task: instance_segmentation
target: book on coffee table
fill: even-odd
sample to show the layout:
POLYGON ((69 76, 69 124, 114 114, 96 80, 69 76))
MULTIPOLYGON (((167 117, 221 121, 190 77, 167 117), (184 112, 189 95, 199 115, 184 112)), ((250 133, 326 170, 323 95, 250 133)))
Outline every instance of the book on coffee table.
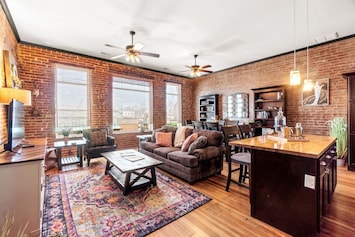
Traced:
POLYGON ((121 155, 120 153, 121 157, 127 160, 131 161, 135 161, 144 159, 144 157, 142 156, 137 156, 137 154, 135 153, 121 153, 121 155))

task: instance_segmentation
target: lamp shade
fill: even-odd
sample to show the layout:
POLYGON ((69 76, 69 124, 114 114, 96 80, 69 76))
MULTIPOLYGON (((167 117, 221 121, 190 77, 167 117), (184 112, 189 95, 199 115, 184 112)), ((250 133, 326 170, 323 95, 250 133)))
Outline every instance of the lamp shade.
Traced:
POLYGON ((294 70, 290 71, 290 85, 292 86, 296 85, 300 85, 301 81, 300 75, 300 71, 298 70, 294 70))
POLYGON ((11 100, 14 99, 15 99, 21 102, 26 106, 31 106, 31 91, 27 90, 20 89, 14 88, 13 88, 4 87, 0 88, 0 104, 10 104, 11 100))

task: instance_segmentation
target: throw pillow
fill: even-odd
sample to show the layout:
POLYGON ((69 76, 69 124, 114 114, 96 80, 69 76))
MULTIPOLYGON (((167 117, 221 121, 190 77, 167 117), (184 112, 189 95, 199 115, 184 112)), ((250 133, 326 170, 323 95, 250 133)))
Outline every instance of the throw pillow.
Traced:
POLYGON ((178 127, 176 132, 175 134, 174 143, 174 147, 181 147, 186 137, 185 136, 186 130, 189 128, 186 126, 182 126, 178 127))
POLYGON ((181 148, 181 151, 186 152, 187 152, 189 147, 191 143, 197 139, 198 135, 198 133, 194 133, 192 134, 186 138, 181 148))
POLYGON ((196 149, 202 148, 206 146, 207 144, 207 137, 202 135, 203 136, 199 136, 195 141, 191 143, 189 147, 188 152, 189 155, 193 154, 196 149))
POLYGON ((102 131, 96 131, 92 132, 89 134, 90 146, 97 146, 106 145, 107 143, 107 136, 106 132, 101 130, 102 131))
POLYGON ((156 144, 161 146, 170 147, 172 146, 172 132, 156 132, 156 144))

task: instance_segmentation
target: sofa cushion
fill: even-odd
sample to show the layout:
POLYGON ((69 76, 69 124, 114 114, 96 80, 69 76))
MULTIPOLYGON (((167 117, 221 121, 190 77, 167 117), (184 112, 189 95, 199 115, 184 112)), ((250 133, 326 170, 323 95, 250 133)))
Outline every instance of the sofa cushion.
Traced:
POLYGON ((207 137, 203 135, 202 135, 198 137, 195 141, 191 143, 188 149, 188 153, 189 155, 193 154, 196 149, 202 148, 206 146, 207 144, 207 137))
POLYGON ((194 133, 192 134, 186 138, 183 144, 182 143, 181 151, 186 152, 187 152, 189 147, 191 143, 197 139, 198 135, 197 133, 194 133))
POLYGON ((203 135, 207 137, 207 146, 220 146, 223 142, 223 137, 224 139, 222 132, 218 131, 210 130, 196 130, 193 132, 198 132, 199 136, 203 135))
POLYGON ((155 148, 153 151, 153 153, 165 158, 167 158, 168 153, 176 151, 180 149, 181 148, 171 147, 158 147, 159 148, 155 148))
POLYGON ((107 131, 105 129, 101 129, 101 130, 94 131, 89 133, 89 136, 90 146, 99 146, 106 145, 107 143, 107 131))
POLYGON ((175 152, 170 152, 168 155, 168 159, 176 162, 181 164, 182 165, 186 167, 197 167, 198 165, 198 159, 196 156, 187 154, 187 152, 177 151, 173 151, 175 152))
POLYGON ((141 148, 150 152, 153 152, 154 149, 160 147, 160 146, 155 143, 146 141, 140 141, 140 144, 141 148))
POLYGON ((156 143, 157 145, 169 147, 172 146, 172 132, 157 132, 156 135, 156 143))
POLYGON ((199 160, 206 160, 220 156, 223 154, 223 150, 221 147, 211 146, 206 146, 208 147, 197 149, 195 150, 193 154, 197 156, 198 156, 199 160))

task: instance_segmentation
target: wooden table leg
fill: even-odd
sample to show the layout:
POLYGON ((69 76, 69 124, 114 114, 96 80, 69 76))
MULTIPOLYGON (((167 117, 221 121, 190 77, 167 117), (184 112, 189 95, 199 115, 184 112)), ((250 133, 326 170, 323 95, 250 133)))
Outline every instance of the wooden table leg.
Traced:
POLYGON ((129 193, 131 186, 131 180, 130 182, 131 176, 131 172, 127 172, 126 174, 125 181, 123 189, 123 195, 125 196, 129 193))
POLYGON ((157 185, 156 178, 155 168, 154 165, 151 169, 151 181, 153 186, 156 186, 157 185))
POLYGON ((57 148, 57 159, 58 159, 57 161, 58 165, 58 169, 61 170, 62 170, 62 159, 61 161, 62 157, 61 147, 57 147, 56 150, 57 148))

